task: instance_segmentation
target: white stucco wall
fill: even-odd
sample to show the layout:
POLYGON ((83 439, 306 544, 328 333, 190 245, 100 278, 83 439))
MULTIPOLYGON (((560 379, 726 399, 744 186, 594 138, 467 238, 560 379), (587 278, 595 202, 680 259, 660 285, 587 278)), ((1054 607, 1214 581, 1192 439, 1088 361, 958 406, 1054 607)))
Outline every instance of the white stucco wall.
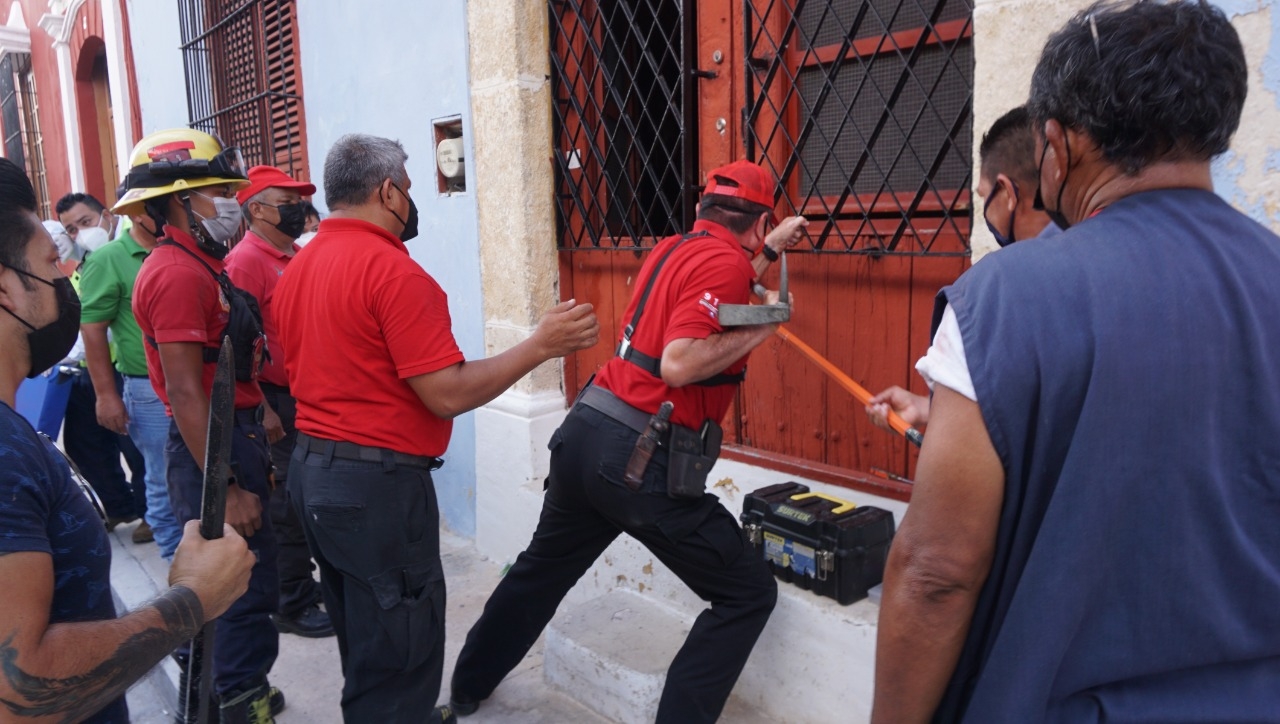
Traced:
POLYGON ((179 22, 178 3, 167 0, 126 0, 127 12, 142 119, 142 131, 144 135, 163 129, 185 126, 188 122, 184 69, 180 47, 182 43, 179 22))
MULTIPOLYGON (((1249 69, 1249 89, 1243 119, 1230 151, 1214 161, 1214 180, 1217 193, 1254 219, 1280 233, 1280 4, 1273 0, 1214 0, 1228 15, 1242 38, 1249 69)), ((974 169, 978 169, 978 149, 981 136, 994 120, 1011 108, 1025 102, 1029 92, 1031 76, 1046 38, 1070 17, 1090 4, 1089 0, 976 0, 974 18, 975 68, 974 169)), ((975 260, 997 247, 981 220, 980 207, 975 207, 973 247, 975 260)))

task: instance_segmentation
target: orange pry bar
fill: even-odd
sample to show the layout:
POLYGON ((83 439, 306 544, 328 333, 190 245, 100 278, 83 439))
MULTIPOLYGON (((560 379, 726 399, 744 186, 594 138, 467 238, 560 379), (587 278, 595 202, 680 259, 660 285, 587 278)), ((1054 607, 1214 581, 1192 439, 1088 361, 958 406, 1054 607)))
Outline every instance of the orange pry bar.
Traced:
MULTIPOLYGON (((869 404, 872 397, 870 393, 815 350, 790 332, 786 327, 779 325, 775 333, 789 343, 821 368, 824 372, 865 405, 869 404)), ((891 427, 917 446, 922 443, 922 433, 912 427, 896 413, 891 410, 888 415, 888 420, 891 427)))

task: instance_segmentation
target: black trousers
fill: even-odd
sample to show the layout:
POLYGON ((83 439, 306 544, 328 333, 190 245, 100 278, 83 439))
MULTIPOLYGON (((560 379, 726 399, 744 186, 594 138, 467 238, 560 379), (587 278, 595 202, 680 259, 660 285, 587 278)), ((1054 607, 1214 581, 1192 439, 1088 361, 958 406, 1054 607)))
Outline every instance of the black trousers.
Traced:
POLYGON ((294 508, 289 502, 287 487, 288 467, 297 438, 296 421, 296 402, 286 388, 259 382, 266 401, 280 417, 286 436, 271 446, 270 455, 274 469, 275 485, 270 496, 269 511, 277 541, 278 551, 277 563, 280 592, 278 613, 286 617, 297 617, 309 607, 322 601, 320 590, 313 577, 314 566, 301 522, 294 508))
POLYGON ((443 673, 445 589, 439 550, 439 511, 430 472, 427 465, 397 464, 388 450, 380 463, 335 458, 332 442, 319 452, 305 452, 301 446, 295 449, 288 478, 291 500, 303 522, 306 537, 320 570, 323 598, 337 635, 345 681, 341 703, 345 722, 352 724, 422 722, 437 702, 443 673))
MULTIPOLYGON (((237 410, 232 438, 232 464, 238 486, 258 496, 264 508, 262 527, 246 541, 258 560, 252 570, 248 590, 216 621, 213 663, 214 681, 217 693, 221 695, 264 682, 278 654, 278 633, 268 615, 274 612, 279 595, 276 569, 276 550, 272 526, 267 515, 269 459, 264 429, 254 418, 255 410, 237 410)), ((176 423, 171 420, 169 438, 166 448, 169 493, 175 514, 180 524, 199 517, 203 487, 203 468, 195 460, 180 434, 176 423)))
POLYGON ((550 477, 540 520, 531 542, 498 585, 466 639, 452 678, 453 695, 467 700, 484 700, 521 660, 549 622, 566 593, 619 534, 624 532, 641 542, 711 607, 701 613, 669 668, 656 722, 715 722, 776 602, 776 583, 761 558, 754 555, 735 518, 709 493, 699 500, 674 500, 665 494, 666 455, 662 450, 652 458, 640 491, 632 492, 621 481, 638 433, 591 408, 577 405, 551 439, 550 477))
MULTIPOLYGON (((108 516, 115 518, 141 517, 146 514, 145 477, 145 461, 140 452, 127 435, 120 435, 98 424, 96 409, 96 393, 87 369, 80 369, 74 374, 66 411, 63 440, 67 454, 71 458, 98 495, 108 516), (120 461, 122 453, 131 471, 132 483, 127 480, 120 461)), ((123 380, 117 372, 115 379, 118 392, 123 389, 123 380)))

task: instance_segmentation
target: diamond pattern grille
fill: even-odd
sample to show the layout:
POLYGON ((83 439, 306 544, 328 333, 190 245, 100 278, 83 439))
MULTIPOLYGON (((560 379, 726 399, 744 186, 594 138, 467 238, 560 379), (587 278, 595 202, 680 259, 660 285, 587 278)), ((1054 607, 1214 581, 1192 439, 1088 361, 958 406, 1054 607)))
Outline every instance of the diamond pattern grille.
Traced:
POLYGON ((690 80, 685 72, 692 47, 690 34, 693 0, 550 0, 553 108, 558 234, 562 248, 637 247, 677 232, 691 224, 697 193, 690 80))
POLYGON ((758 0, 745 3, 748 52, 747 154, 778 175, 783 189, 782 211, 807 215, 815 250, 874 254, 967 255, 972 137, 972 87, 971 0, 758 0))
MULTIPOLYGON (((780 181, 779 212, 807 215, 814 250, 864 254, 967 255, 970 212, 973 54, 971 40, 972 0, 747 0, 743 4, 746 93, 744 116, 746 155, 773 171, 780 181)), ((696 80, 692 75, 695 41, 694 0, 549 0, 558 235, 561 249, 635 248, 690 227, 698 194, 696 80)))

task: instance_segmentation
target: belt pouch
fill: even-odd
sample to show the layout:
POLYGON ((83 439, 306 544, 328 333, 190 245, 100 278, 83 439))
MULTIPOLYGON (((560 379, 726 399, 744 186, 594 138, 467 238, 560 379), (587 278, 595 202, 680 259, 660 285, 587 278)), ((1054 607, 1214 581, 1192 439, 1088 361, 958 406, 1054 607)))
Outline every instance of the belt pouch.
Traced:
POLYGON ((699 432, 676 424, 671 427, 667 476, 667 491, 669 497, 677 499, 696 499, 703 495, 709 473, 719 455, 722 429, 715 423, 707 419, 699 432))

